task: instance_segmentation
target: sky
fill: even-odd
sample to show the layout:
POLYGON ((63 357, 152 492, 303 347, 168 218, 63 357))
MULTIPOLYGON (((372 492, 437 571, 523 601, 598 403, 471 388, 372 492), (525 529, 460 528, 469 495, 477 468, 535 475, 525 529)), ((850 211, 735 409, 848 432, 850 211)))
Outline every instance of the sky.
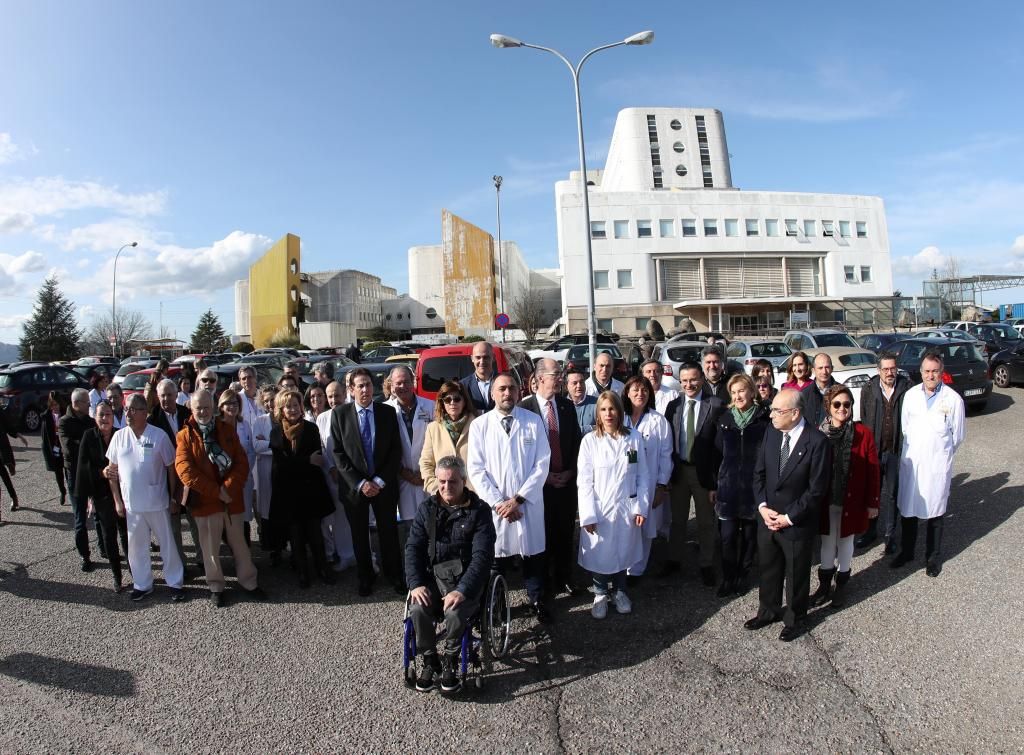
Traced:
MULTIPOLYGON (((1007 2, 760 3, 598 2, 320 2, 0 0, 0 341, 16 343, 41 281, 55 272, 85 326, 110 307, 114 255, 125 242, 138 241, 117 262, 117 301, 187 340, 201 313, 211 307, 230 333, 234 330, 233 283, 276 240, 288 232, 301 236, 303 270, 359 268, 406 292, 408 247, 439 242, 442 207, 494 232, 494 174, 502 174, 502 238, 516 241, 530 267, 557 267, 554 185, 578 164, 572 80, 561 62, 537 50, 492 48, 487 38, 494 31, 560 50, 575 61, 588 50, 650 28, 656 35, 652 46, 615 48, 592 57, 582 72, 582 93, 589 168, 602 167, 616 113, 624 107, 711 107, 723 110, 735 184, 740 188, 877 195, 885 201, 896 288, 909 296, 952 256, 965 274, 1024 274, 1024 5, 1007 2)), ((988 294, 985 303, 1024 302, 1024 289, 988 294)))

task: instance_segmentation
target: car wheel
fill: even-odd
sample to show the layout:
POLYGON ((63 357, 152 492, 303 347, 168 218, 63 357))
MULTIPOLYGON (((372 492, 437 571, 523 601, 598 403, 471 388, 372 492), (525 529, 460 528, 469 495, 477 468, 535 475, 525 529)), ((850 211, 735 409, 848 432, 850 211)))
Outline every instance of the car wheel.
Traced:
POLYGON ((25 412, 23 416, 23 427, 29 432, 36 432, 41 427, 41 413, 34 407, 29 407, 25 412))
POLYGON ((996 386, 1000 388, 1006 388, 1010 387, 1010 373, 1008 367, 1005 365, 999 365, 992 371, 992 379, 996 386))

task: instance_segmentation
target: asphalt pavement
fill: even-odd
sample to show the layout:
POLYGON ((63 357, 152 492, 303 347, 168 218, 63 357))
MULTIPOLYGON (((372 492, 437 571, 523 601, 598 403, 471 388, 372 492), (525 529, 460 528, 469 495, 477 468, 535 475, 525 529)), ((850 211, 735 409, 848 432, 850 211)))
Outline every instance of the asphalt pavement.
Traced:
POLYGON ((718 751, 994 752, 1024 749, 1024 589, 1018 572, 1024 535, 1024 477, 1017 448, 1024 421, 1024 388, 995 392, 986 412, 968 417, 967 438, 958 455, 944 539, 945 567, 937 580, 925 576, 922 562, 894 572, 878 546, 856 557, 847 608, 813 612, 808 633, 788 645, 778 641, 778 625, 753 633, 741 626, 757 609, 756 589, 727 602, 699 583, 694 558, 683 573, 664 581, 648 577, 632 590, 633 615, 591 619, 588 598, 559 598, 554 605, 555 622, 540 633, 522 608, 521 582, 513 575, 515 616, 512 652, 485 680, 485 687, 450 699, 406 689, 401 678, 401 600, 380 588, 369 600, 357 597, 353 571, 342 572, 337 585, 300 590, 289 566, 273 567, 257 546, 253 552, 269 602, 249 602, 230 589, 228 607, 213 608, 201 576, 187 585, 190 601, 176 605, 158 578, 156 595, 139 605, 112 591, 105 561, 93 573, 80 572, 69 507, 60 507, 55 481, 43 466, 37 436, 15 451, 22 510, 11 513, 4 493, 0 550, 0 753, 172 752, 579 752, 718 751))

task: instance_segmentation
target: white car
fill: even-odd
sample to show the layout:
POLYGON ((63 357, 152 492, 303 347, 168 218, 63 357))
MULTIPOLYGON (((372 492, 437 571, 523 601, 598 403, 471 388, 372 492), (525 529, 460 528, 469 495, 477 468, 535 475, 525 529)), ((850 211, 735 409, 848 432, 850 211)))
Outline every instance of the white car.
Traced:
MULTIPOLYGON (((533 364, 543 357, 553 359, 560 364, 564 363, 567 354, 571 346, 588 343, 587 334, 581 335, 570 335, 564 336, 550 343, 539 349, 529 350, 528 355, 533 364)), ((595 342, 609 344, 614 343, 610 337, 602 335, 598 335, 595 342)))
MULTIPOLYGON (((839 347, 826 347, 824 348, 808 349, 804 352, 812 363, 817 354, 826 354, 831 357, 833 365, 832 377, 835 381, 848 387, 853 395, 855 419, 860 420, 860 391, 874 377, 878 374, 876 354, 870 350, 839 347)), ((788 360, 777 368, 775 383, 776 388, 780 388, 788 380, 787 375, 788 360)), ((814 390, 810 386, 807 390, 814 390)))
POLYGON ((777 368, 787 360, 793 351, 779 338, 778 340, 749 341, 736 340, 729 344, 726 351, 726 358, 742 364, 746 373, 750 375, 755 364, 762 358, 772 363, 773 367, 777 368))

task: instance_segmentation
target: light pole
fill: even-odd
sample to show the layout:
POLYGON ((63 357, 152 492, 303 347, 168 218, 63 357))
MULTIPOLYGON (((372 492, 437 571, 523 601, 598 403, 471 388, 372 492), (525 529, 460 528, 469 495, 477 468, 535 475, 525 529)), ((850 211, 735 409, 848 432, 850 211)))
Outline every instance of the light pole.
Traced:
POLYGON ((126 248, 131 247, 137 247, 137 242, 133 241, 120 247, 115 256, 113 270, 112 301, 112 332, 111 336, 113 340, 111 345, 112 349, 112 356, 117 356, 116 350, 117 346, 116 315, 116 278, 117 262, 121 252, 126 248))
MULTIPOLYGON (((498 255, 499 289, 499 311, 505 314, 504 287, 504 273, 503 250, 501 243, 501 224, 500 201, 500 191, 503 180, 502 176, 498 175, 492 176, 496 191, 497 234, 498 255)), ((506 342, 506 328, 502 328, 502 342, 506 342)))
POLYGON ((586 248, 586 270, 588 282, 587 321, 590 367, 592 373, 596 359, 596 338, 595 305, 589 202, 579 79, 581 68, 592 55, 603 50, 625 45, 634 46, 650 44, 654 38, 654 31, 643 31, 618 42, 597 47, 586 53, 575 66, 561 53, 551 48, 526 43, 514 38, 499 34, 491 34, 490 39, 493 46, 500 48, 510 48, 523 47, 545 51, 558 57, 569 69, 573 79, 575 95, 577 121, 581 192, 583 207, 584 236, 586 248))

